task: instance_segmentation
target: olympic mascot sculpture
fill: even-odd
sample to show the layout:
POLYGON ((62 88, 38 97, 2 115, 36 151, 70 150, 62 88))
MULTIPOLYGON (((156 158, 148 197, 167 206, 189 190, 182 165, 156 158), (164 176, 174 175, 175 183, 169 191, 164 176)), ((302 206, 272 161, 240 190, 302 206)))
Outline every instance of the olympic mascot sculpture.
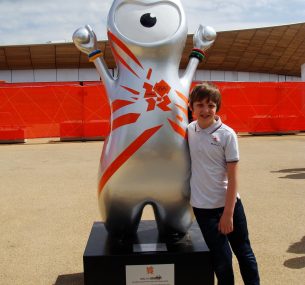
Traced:
POLYGON ((187 36, 187 27, 185 15, 180 1, 114 0, 108 16, 108 37, 118 70, 118 78, 112 78, 97 46, 96 36, 90 26, 79 28, 73 35, 73 40, 78 49, 87 54, 90 61, 93 61, 105 87, 111 108, 111 133, 104 143, 99 170, 98 198, 99 208, 107 230, 112 235, 122 237, 135 234, 140 221, 143 209, 148 204, 152 205, 160 235, 184 235, 192 223, 192 215, 189 203, 189 179, 190 163, 187 149, 186 130, 188 122, 187 109, 189 87, 198 64, 204 57, 204 52, 214 41, 216 34, 212 28, 200 26, 194 36, 194 47, 187 67, 183 75, 179 78, 179 65, 187 36))

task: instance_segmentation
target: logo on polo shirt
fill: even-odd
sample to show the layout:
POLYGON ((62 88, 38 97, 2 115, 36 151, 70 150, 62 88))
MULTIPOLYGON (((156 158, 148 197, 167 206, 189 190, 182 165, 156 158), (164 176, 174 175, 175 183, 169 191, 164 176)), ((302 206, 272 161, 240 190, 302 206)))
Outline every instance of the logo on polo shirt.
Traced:
POLYGON ((218 136, 214 135, 212 135, 213 142, 212 140, 211 144, 213 145, 220 146, 221 145, 220 142, 220 138, 218 136))
POLYGON ((220 142, 220 140, 218 136, 212 135, 212 139, 216 142, 220 142))

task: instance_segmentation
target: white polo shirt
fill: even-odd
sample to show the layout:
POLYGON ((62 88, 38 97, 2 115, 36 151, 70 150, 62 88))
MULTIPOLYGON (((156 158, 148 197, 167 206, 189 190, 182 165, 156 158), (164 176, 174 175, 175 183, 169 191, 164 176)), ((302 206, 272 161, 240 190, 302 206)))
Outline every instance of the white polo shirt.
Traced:
POLYGON ((227 178, 227 163, 232 162, 237 162, 239 159, 239 154, 237 136, 234 130, 222 123, 220 117, 217 116, 214 124, 205 129, 201 129, 196 120, 189 124, 188 129, 188 137, 191 159, 191 178, 190 182, 191 190, 191 200, 190 202, 193 207, 208 209, 223 207, 225 206, 225 201, 228 181, 227 178))

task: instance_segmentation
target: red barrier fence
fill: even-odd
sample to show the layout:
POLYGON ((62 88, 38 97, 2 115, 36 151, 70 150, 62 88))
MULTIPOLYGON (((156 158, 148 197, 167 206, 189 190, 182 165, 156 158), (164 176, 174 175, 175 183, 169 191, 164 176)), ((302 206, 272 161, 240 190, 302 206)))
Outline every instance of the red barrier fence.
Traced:
POLYGON ((278 133, 298 131, 305 131, 305 82, 258 83, 223 83, 217 83, 223 95, 223 103, 220 114, 224 122, 229 125, 238 132, 263 133, 278 133))
MULTIPOLYGON (((97 82, 80 84, 67 82, 63 83, 42 83, 20 84, 0 84, 0 141, 21 140, 28 138, 57 137, 64 139, 89 139, 108 136, 110 128, 109 120, 110 114, 110 107, 102 84, 97 82)), ((305 83, 301 82, 265 83, 245 83, 217 82, 223 96, 222 107, 220 113, 223 121, 238 132, 260 133, 301 131, 305 131, 305 83)))
POLYGON ((110 130, 109 118, 110 116, 110 109, 104 89, 100 83, 80 85, 79 83, 48 83, 34 84, 0 84, 0 140, 21 140, 25 138, 59 137, 62 139, 89 139, 107 136, 110 130))

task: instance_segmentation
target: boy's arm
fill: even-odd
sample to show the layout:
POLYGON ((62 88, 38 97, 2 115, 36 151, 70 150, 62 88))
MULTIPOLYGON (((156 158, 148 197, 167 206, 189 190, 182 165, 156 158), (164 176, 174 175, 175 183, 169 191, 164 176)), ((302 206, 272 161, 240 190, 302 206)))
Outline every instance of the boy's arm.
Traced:
POLYGON ((218 226, 219 231, 223 234, 228 234, 233 231, 233 216, 236 199, 237 193, 237 167, 238 163, 236 162, 231 162, 227 164, 228 188, 227 187, 226 200, 224 210, 218 226))

